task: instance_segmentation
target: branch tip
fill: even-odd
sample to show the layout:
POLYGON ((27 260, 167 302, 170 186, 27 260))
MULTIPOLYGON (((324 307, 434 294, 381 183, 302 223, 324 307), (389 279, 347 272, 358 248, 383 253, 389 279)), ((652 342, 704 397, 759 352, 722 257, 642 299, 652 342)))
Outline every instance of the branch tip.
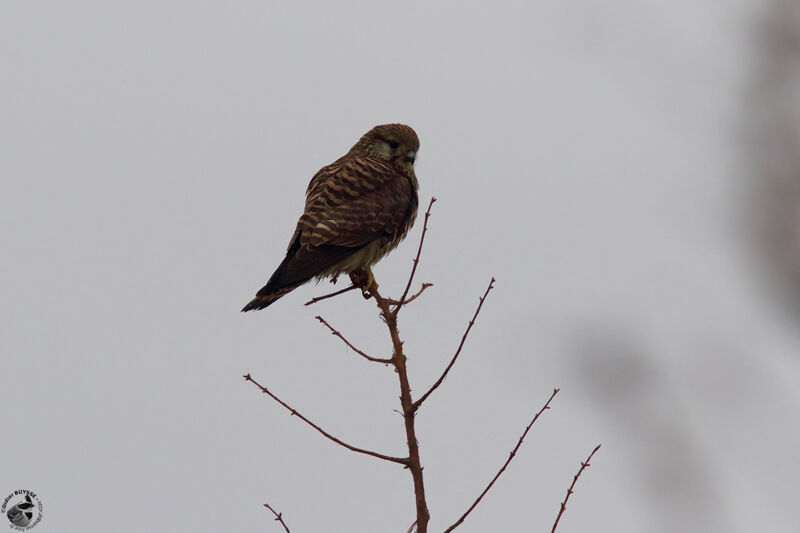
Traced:
POLYGON ((346 345, 348 347, 362 357, 370 361, 382 363, 386 364, 391 362, 391 359, 372 357, 357 348, 344 337, 340 332, 336 330, 324 319, 320 316, 314 317, 327 328, 331 333, 333 335, 341 339, 346 345))
POLYGON ((459 526, 474 509, 488 492, 497 480, 506 469, 516 454, 523 442, 526 436, 531 428, 545 410, 548 409, 549 405, 558 392, 557 388, 551 395, 545 404, 534 416, 530 423, 528 424, 515 447, 511 451, 508 458, 491 481, 463 515, 452 525, 443 532, 449 533, 459 526))
POLYGON ((338 291, 321 296, 313 298, 303 305, 308 306, 318 302, 344 293, 358 288, 356 285, 352 284, 345 288, 338 291))
POLYGON ((559 511, 552 528, 551 533, 555 533, 560 520, 563 514, 566 509, 566 505, 570 497, 574 492, 574 488, 579 478, 585 469, 590 465, 590 461, 595 453, 601 448, 601 444, 598 444, 591 452, 584 462, 582 460, 580 468, 573 478, 572 482, 567 491, 566 497, 560 505, 559 511))
POLYGON ((282 513, 276 512, 269 504, 265 503, 264 506, 265 507, 271 511, 275 517, 274 521, 278 521, 283 527, 286 533, 290 533, 290 531, 287 526, 283 520, 282 515, 282 513))
POLYGON ((413 404, 415 412, 430 395, 435 390, 440 386, 455 363, 476 320, 481 310, 485 300, 493 286, 494 278, 492 278, 489 285, 481 298, 479 298, 479 303, 474 314, 469 322, 456 351, 453 357, 438 380, 418 399, 413 404))
POLYGON ((296 416, 327 438, 332 441, 349 450, 354 452, 363 454, 387 461, 406 465, 407 459, 385 455, 374 451, 368 450, 351 445, 338 439, 310 420, 278 397, 262 385, 252 378, 248 380, 251 382, 264 393, 268 395, 290 412, 292 416, 296 416))
POLYGON ((413 265, 406 287, 394 309, 391 313, 396 316, 401 308, 407 303, 406 299, 414 278, 419 261, 424 241, 428 228, 428 222, 433 204, 437 199, 432 196, 424 216, 423 229, 421 235, 417 253, 413 261, 413 265))

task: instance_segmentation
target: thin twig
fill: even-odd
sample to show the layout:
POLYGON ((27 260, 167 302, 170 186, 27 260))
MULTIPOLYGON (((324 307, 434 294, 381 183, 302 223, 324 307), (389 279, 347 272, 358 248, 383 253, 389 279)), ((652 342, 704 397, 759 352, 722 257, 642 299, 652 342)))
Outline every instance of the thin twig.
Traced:
POLYGON ((283 527, 286 533, 290 533, 290 531, 288 527, 284 521, 282 517, 282 513, 279 513, 274 510, 269 504, 265 503, 264 506, 272 512, 275 516, 275 521, 278 521, 283 527))
POLYGON ((560 389, 555 389, 545 404, 535 415, 522 434, 517 444, 510 453, 509 457, 494 477, 483 491, 464 514, 452 525, 443 532, 449 533, 459 526, 477 505, 494 484, 510 463, 515 456, 523 441, 530 429, 544 411, 549 409, 549 405, 560 389))
POLYGON ((348 347, 354 351, 359 355, 370 361, 382 363, 386 364, 390 364, 392 360, 388 358, 376 358, 368 355, 351 344, 340 332, 336 330, 324 319, 320 316, 314 317, 330 330, 333 335, 341 339, 348 347))
POLYGON ((252 378, 249 373, 243 376, 246 381, 250 381, 264 393, 268 395, 288 410, 294 417, 295 415, 330 440, 354 452, 360 453, 388 461, 407 465, 410 459, 390 456, 382 454, 350 445, 333 436, 294 409, 252 378))
MULTIPOLYGON (((421 289, 415 294, 404 301, 403 304, 405 305, 411 302, 420 296, 425 290, 434 284, 427 282, 422 284, 421 289)), ((387 298, 386 300, 388 301, 390 305, 399 305, 400 301, 387 298)))
POLYGON ((322 300, 327 299, 358 288, 356 285, 350 285, 350 286, 335 292, 325 295, 313 298, 304 304, 306 306, 316 303, 322 300))
POLYGON ((416 257, 413 261, 413 266, 405 289, 402 295, 392 313, 396 316, 402 306, 407 303, 406 298, 412 284, 418 264, 426 233, 428 228, 427 227, 428 220, 430 216, 432 206, 436 199, 435 197, 431 197, 429 205, 425 214, 423 228, 416 257))
POLYGON ((586 468, 590 465, 590 461, 595 453, 600 449, 601 445, 599 443, 589 455, 585 461, 581 462, 581 466, 576 475, 575 475, 571 484, 567 491, 566 497, 561 504, 560 509, 553 526, 551 533, 555 533, 558 524, 566 508, 567 502, 574 491, 574 488, 578 479, 586 468))
POLYGON ((492 278, 483 296, 480 297, 478 306, 463 335, 460 343, 453 357, 438 380, 432 385, 430 389, 414 402, 414 409, 417 410, 421 405, 430 395, 435 389, 439 387, 456 361, 463 347, 469 333, 475 322, 485 300, 495 281, 495 278, 492 278))

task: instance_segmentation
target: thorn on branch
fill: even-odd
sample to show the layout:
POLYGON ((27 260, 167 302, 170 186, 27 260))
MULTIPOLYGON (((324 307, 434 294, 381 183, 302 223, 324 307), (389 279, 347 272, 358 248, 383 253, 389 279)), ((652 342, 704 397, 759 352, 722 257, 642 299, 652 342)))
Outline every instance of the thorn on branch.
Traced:
POLYGON ((272 512, 275 516, 275 521, 278 521, 283 527, 286 533, 290 533, 290 531, 288 527, 284 521, 282 517, 282 513, 279 513, 274 510, 267 502, 263 505, 272 512))

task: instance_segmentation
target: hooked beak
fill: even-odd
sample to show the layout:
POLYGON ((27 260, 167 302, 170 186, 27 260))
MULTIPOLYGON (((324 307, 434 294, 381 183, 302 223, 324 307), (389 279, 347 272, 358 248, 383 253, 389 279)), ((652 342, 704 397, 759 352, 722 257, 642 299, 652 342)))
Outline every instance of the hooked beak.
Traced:
POLYGON ((415 161, 416 156, 416 152, 414 151, 410 151, 406 154, 405 158, 407 161, 413 164, 415 161))

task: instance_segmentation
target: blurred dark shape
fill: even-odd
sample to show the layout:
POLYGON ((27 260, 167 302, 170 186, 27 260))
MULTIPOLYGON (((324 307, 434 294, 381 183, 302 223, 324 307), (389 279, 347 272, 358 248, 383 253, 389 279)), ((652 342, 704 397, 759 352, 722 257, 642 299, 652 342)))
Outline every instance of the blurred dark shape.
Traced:
POLYGON ((757 27, 757 43, 754 76, 744 102, 744 134, 742 153, 748 183, 744 188, 750 240, 769 294, 800 317, 800 3, 795 0, 774 0, 757 27))
POLYGON ((678 388, 664 378, 672 367, 668 360, 662 364, 629 329, 623 326, 599 325, 581 329, 573 338, 575 373, 583 380, 586 391, 620 438, 616 445, 627 446, 619 452, 626 457, 631 484, 647 498, 654 517, 652 531, 673 532, 677 526, 684 532, 723 531, 720 496, 713 480, 720 478, 714 472, 692 425, 693 414, 684 410, 686 403, 678 388))
POLYGON ((625 406, 631 398, 642 395, 653 385, 652 381, 656 378, 646 359, 642 357, 640 348, 629 332, 625 335, 619 335, 609 329, 597 326, 584 329, 575 338, 578 357, 576 369, 578 374, 585 379, 591 393, 608 404, 625 406))

